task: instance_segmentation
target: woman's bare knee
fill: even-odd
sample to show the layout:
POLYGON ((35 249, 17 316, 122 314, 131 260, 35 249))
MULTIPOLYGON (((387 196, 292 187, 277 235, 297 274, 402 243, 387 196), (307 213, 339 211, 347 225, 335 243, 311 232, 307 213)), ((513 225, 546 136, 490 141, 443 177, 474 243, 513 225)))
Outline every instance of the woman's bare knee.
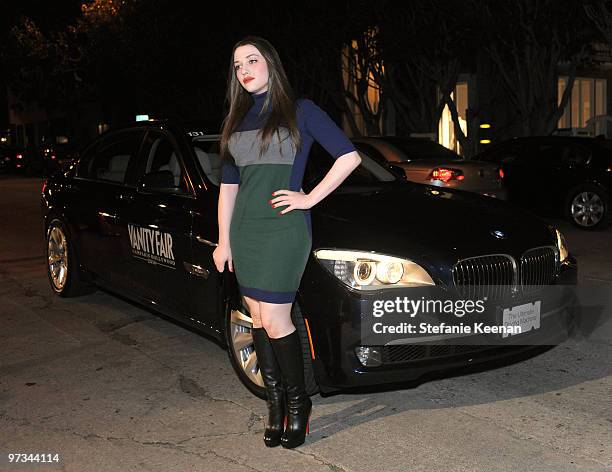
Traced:
POLYGON ((261 316, 261 322, 269 337, 274 338, 279 338, 289 334, 296 329, 295 328, 291 319, 291 303, 285 304, 277 304, 264 302, 260 302, 261 316))

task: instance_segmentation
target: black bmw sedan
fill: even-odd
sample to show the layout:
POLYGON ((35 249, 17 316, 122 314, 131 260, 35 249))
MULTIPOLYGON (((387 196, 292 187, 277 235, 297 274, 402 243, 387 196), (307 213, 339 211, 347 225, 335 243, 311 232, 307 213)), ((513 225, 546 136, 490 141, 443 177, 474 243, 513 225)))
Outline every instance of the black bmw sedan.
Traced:
MULTIPOLYGON (((497 200, 467 192, 408 182, 363 154, 361 164, 336 190, 312 209, 313 247, 291 314, 302 340, 308 391, 326 393, 345 388, 413 380, 428 373, 515 355, 518 351, 531 349, 534 344, 556 344, 572 323, 572 305, 566 296, 541 304, 537 294, 525 289, 532 286, 570 287, 576 283, 577 265, 560 232, 540 219, 497 200), (470 294, 488 295, 503 318, 504 325, 523 324, 530 331, 504 337, 500 343, 449 343, 450 338, 479 338, 440 330, 432 335, 397 331, 392 340, 368 336, 363 327, 382 320, 372 307, 387 306, 400 297, 414 297, 421 288, 439 288, 443 294, 462 295, 467 287, 470 294)), ((146 121, 103 133, 81 152, 78 159, 50 176, 43 184, 41 205, 48 256, 48 273, 51 289, 61 297, 77 296, 101 286, 215 338, 226 348, 237 375, 247 388, 262 398, 265 394, 251 335, 252 322, 232 271, 217 272, 212 256, 218 234, 217 211, 220 177, 219 136, 167 121, 146 121)), ((321 180, 334 161, 316 144, 312 150, 302 186, 307 193, 321 180)))

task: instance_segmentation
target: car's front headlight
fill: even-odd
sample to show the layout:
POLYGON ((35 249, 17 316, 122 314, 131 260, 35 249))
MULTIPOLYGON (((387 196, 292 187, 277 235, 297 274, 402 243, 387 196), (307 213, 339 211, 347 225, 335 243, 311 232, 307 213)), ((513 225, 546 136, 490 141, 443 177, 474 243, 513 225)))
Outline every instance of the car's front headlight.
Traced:
POLYGON ((549 225, 550 230, 554 232, 556 236, 556 245, 559 252, 559 261, 562 262, 568 258, 569 254, 569 250, 565 238, 561 232, 555 227, 551 225, 549 225))
POLYGON ((431 285, 436 285, 428 273, 418 264, 409 260, 370 252, 360 251, 329 249, 320 249, 314 251, 315 258, 333 275, 350 288, 362 290, 375 290, 384 288, 403 287, 413 287, 431 285))
POLYGON ((569 251, 566 240, 565 239, 563 235, 559 230, 555 228, 555 230, 557 238, 557 245, 559 252, 560 258, 560 262, 562 262, 567 259, 569 255, 569 251))

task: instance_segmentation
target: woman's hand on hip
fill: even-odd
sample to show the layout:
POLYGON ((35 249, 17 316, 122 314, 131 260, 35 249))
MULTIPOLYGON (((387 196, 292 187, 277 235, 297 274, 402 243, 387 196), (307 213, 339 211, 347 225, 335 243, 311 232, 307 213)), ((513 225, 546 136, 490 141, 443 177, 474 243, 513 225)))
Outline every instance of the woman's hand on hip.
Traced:
POLYGON ((272 193, 273 197, 269 202, 273 208, 286 205, 288 206, 278 213, 284 214, 295 209, 301 209, 306 210, 312 207, 311 201, 308 195, 301 190, 298 192, 285 189, 281 189, 272 193))
POLYGON ((213 260, 218 271, 223 273, 225 266, 225 262, 227 261, 230 272, 234 272, 233 265, 233 261, 232 256, 231 249, 229 244, 219 244, 213 252, 213 260))

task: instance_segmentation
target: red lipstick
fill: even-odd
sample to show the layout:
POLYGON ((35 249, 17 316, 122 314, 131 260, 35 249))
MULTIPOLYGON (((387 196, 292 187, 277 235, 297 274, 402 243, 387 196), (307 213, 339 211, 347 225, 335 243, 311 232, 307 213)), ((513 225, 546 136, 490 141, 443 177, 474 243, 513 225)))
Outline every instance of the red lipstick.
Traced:
POLYGON ((244 79, 243 82, 244 83, 246 84, 247 83, 255 79, 252 77, 248 77, 244 79))

